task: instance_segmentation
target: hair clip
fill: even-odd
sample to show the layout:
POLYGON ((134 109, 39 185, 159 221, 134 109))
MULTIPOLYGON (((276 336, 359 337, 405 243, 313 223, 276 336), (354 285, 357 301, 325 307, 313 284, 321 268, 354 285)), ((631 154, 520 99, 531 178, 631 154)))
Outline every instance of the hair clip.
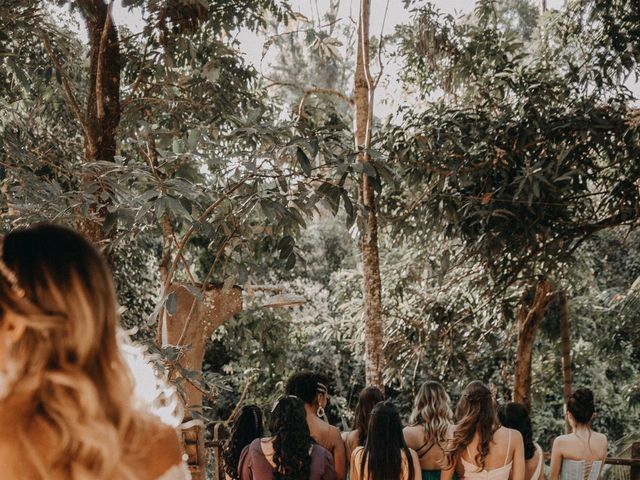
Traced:
POLYGON ((9 285, 11 289, 15 295, 21 298, 25 297, 26 293, 24 289, 19 285, 17 276, 15 272, 8 267, 4 261, 4 237, 0 237, 0 274, 5 280, 9 285))

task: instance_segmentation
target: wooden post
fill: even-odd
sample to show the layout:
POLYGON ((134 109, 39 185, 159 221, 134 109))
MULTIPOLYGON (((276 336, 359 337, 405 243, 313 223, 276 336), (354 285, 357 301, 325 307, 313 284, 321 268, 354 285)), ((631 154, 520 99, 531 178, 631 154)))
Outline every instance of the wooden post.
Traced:
MULTIPOLYGON (((631 452, 630 456, 632 460, 640 461, 640 442, 634 442, 631 447, 631 452)), ((632 465, 630 468, 630 480, 640 480, 640 465, 632 465)))
POLYGON ((225 422, 215 422, 213 429, 213 446, 214 468, 214 475, 213 480, 225 480, 224 461, 222 457, 224 443, 228 436, 228 432, 225 425, 225 422))
POLYGON ((185 452, 188 458, 187 461, 190 472, 194 479, 204 479, 206 475, 206 451, 204 441, 204 423, 200 420, 191 420, 182 424, 179 428, 182 434, 182 438, 185 452))

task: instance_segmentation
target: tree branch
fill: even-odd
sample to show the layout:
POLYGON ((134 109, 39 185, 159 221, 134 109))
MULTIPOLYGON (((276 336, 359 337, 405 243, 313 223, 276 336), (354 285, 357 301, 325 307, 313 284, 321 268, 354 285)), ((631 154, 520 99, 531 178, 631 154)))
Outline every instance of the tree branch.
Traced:
POLYGON ((167 275, 163 289, 163 296, 167 291, 167 290, 171 283, 173 275, 181 258, 182 252, 199 224, 207 219, 224 200, 228 198, 228 196, 242 186, 253 174, 247 174, 225 192, 202 213, 192 224, 182 237, 180 241, 177 245, 178 249, 167 275))
POLYGON ((136 79, 132 85, 131 89, 127 98, 123 101, 122 106, 123 109, 127 107, 133 100, 133 96, 139 87, 142 81, 144 74, 144 70, 149 44, 149 40, 146 41, 143 53, 142 59, 139 71, 136 79))
POLYGON ((304 106, 308 97, 313 94, 323 94, 336 96, 340 98, 346 102, 351 108, 354 103, 352 99, 343 93, 339 91, 334 89, 317 87, 312 88, 307 88, 303 89, 303 95, 300 102, 298 109, 298 116, 302 117, 304 106))
POLYGON ((52 62, 56 71, 60 74, 67 100, 71 108, 80 124, 88 143, 93 146, 95 145, 89 126, 85 117, 81 110, 72 90, 70 81, 66 73, 63 69, 58 59, 55 55, 45 32, 41 30, 39 35, 52 62))
POLYGON ((96 107, 97 117, 100 121, 105 118, 104 101, 103 84, 105 60, 105 52, 107 47, 108 33, 111 26, 112 9, 114 0, 110 0, 106 15, 104 24, 100 40, 96 70, 96 107))
POLYGON ((354 100, 342 92, 336 89, 320 87, 305 87, 299 84, 291 82, 285 82, 269 79, 272 83, 266 85, 266 89, 272 88, 277 86, 284 87, 289 87, 301 91, 303 95, 298 109, 299 115, 303 108, 306 101, 307 97, 313 94, 330 95, 335 96, 345 101, 350 107, 354 107, 354 100))

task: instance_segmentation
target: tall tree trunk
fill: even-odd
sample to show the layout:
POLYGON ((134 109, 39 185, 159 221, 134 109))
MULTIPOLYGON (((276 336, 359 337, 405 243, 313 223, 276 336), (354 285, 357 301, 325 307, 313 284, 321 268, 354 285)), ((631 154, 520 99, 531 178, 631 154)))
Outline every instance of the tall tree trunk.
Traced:
MULTIPOLYGON (((566 291, 562 290, 559 294, 560 319, 561 323, 561 339, 562 361, 563 383, 563 394, 565 409, 572 393, 571 351, 570 334, 567 296, 566 291)), ((570 434, 570 425, 565 421, 565 431, 570 434)))
MULTIPOLYGON (((89 163, 99 161, 114 161, 117 149, 118 128, 121 116, 120 93, 121 62, 118 33, 111 15, 112 1, 108 5, 102 0, 78 0, 78 6, 86 25, 88 36, 90 63, 89 70, 89 88, 83 128, 85 135, 85 161, 89 163)), ((91 217, 80 222, 79 229, 96 243, 102 243, 110 234, 103 229, 104 221, 107 215, 107 201, 104 199, 89 206, 91 217)), ((96 180, 88 173, 84 181, 88 184, 96 180)), ((99 197, 103 192, 99 191, 95 194, 99 197)))
MULTIPOLYGON (((168 313, 169 308, 164 308, 164 318, 162 324, 161 342, 162 346, 172 345, 189 346, 178 361, 180 366, 201 375, 204 356, 206 346, 213 332, 228 319, 241 311, 243 306, 241 289, 237 287, 226 290, 218 286, 208 285, 203 290, 201 299, 197 297, 191 292, 195 289, 201 289, 200 285, 188 287, 178 283, 173 283, 169 289, 169 295, 173 296, 174 309, 172 314, 168 313)), ((191 379, 184 385, 186 405, 190 410, 201 411, 203 400, 203 389, 199 386, 200 378, 191 379)))
POLYGON ((516 361, 514 381, 513 400, 530 407, 531 397, 531 369, 533 348, 537 331, 546 311, 552 297, 553 287, 551 283, 546 279, 535 284, 533 294, 533 300, 526 305, 521 307, 517 314, 518 326, 518 333, 516 361))
POLYGON ((202 366, 207 343, 215 329, 241 310, 243 306, 241 289, 234 287, 227 291, 218 286, 207 286, 202 293, 202 298, 195 297, 192 290, 202 286, 193 286, 189 288, 181 284, 175 283, 170 285, 168 292, 172 297, 172 314, 165 308, 163 313, 161 339, 162 346, 173 345, 188 346, 188 348, 178 360, 173 370, 185 369, 193 373, 181 375, 185 381, 181 383, 184 395, 184 403, 187 408, 186 421, 182 426, 184 444, 190 470, 193 480, 206 480, 207 453, 204 447, 204 426, 200 420, 187 421, 195 417, 190 412, 202 413, 204 395, 202 385, 202 366))
MULTIPOLYGON (((360 187, 360 200, 366 208, 366 223, 361 242, 364 281, 365 361, 366 381, 367 385, 382 387, 383 356, 382 351, 383 328, 381 302, 381 279, 380 275, 375 190, 367 174, 363 172, 360 187)), ((357 55, 354 96, 355 102, 355 142, 358 152, 358 161, 364 163, 368 161, 368 155, 365 150, 369 148, 372 130, 374 81, 371 77, 369 65, 369 30, 370 4, 369 0, 361 0, 358 28, 357 55)))

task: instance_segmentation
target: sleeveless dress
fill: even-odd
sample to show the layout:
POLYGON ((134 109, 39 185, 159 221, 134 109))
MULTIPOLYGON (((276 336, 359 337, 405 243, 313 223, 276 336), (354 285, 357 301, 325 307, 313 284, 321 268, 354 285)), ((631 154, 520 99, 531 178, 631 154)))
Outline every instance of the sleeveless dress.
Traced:
MULTIPOLYGON (((441 473, 440 469, 431 470, 427 469, 421 469, 421 474, 422 480, 440 480, 441 473)), ((420 460, 438 443, 434 442, 430 444, 426 441, 422 446, 417 449, 416 452, 420 460)), ((453 480, 457 480, 458 478, 457 473, 454 471, 453 480)))
MULTIPOLYGON (((460 459, 462 463, 464 471, 463 479, 482 480, 508 480, 511 472, 513 461, 507 463, 509 456, 511 440, 511 430, 509 430, 507 453, 503 467, 496 468, 489 471, 485 469, 480 470, 478 466, 471 462, 467 461, 461 456, 460 459)), ((472 457, 467 446, 467 447, 467 453, 471 459, 472 457)))
POLYGON ((599 460, 597 461, 587 462, 583 460, 579 461, 567 459, 563 459, 559 478, 562 480, 597 480, 599 477, 603 466, 603 462, 599 460))
POLYGON ((544 454, 542 448, 536 442, 535 444, 536 449, 539 453, 539 458, 538 463, 534 472, 532 476, 529 480, 540 480, 543 478, 544 468, 544 454))

